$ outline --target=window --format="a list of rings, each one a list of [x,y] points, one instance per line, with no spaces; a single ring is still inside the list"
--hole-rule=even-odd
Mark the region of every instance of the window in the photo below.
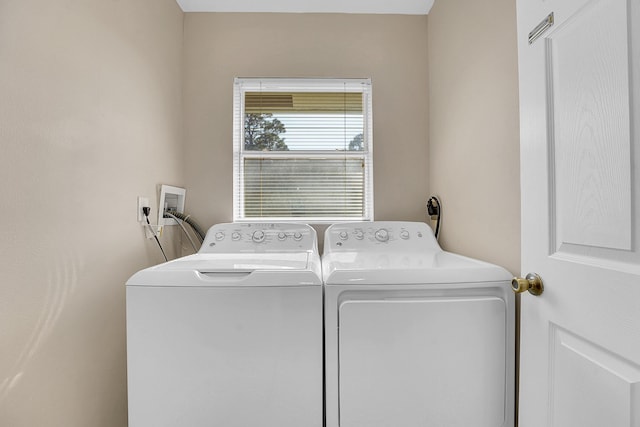
[[[236,78],[234,87],[234,221],[287,220],[299,220],[312,223],[351,220],[373,220],[371,83],[369,79],[268,79]]]

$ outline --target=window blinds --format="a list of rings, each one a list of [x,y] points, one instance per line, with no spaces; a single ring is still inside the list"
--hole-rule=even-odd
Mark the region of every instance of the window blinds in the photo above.
[[[234,220],[303,220],[309,222],[327,222],[339,220],[372,220],[373,203],[371,133],[371,106],[370,81],[361,79],[236,79],[234,95]]]

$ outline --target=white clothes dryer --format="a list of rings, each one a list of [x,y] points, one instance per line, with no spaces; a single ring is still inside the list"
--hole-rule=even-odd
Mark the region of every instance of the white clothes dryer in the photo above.
[[[322,261],[325,288],[326,427],[414,427],[435,426],[458,427],[514,427],[515,306],[510,274],[501,267],[442,251],[427,224],[412,222],[365,222],[333,225],[326,230]]]
[[[208,232],[200,251],[196,254],[143,270],[132,276],[126,284],[129,427],[209,427],[213,426],[236,427],[269,426],[280,427],[323,426],[322,286],[320,261],[315,230],[305,225],[280,223],[274,224],[239,223],[214,225]]]

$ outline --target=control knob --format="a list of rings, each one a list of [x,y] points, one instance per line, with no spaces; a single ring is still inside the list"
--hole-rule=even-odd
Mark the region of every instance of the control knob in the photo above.
[[[410,233],[406,230],[402,230],[400,234],[400,237],[405,240],[409,239],[410,235]]]
[[[385,242],[389,240],[389,234],[387,230],[385,229],[380,229],[375,232],[375,239],[381,242]]]
[[[216,240],[218,240],[219,241],[224,239],[225,237],[225,233],[223,232],[217,232],[215,235]]]
[[[252,239],[255,243],[259,243],[263,242],[265,238],[265,234],[264,231],[260,230],[256,230],[252,235]]]
[[[295,232],[293,236],[294,240],[298,241],[302,239],[302,233],[298,232]]]
[[[341,231],[339,234],[339,238],[342,240],[347,240],[348,238],[348,233],[345,231]]]
[[[285,240],[287,236],[286,235],[284,232],[279,232],[278,235],[278,239],[281,241]]]
[[[233,241],[237,241],[241,239],[241,234],[238,232],[233,232],[232,235],[232,239]]]

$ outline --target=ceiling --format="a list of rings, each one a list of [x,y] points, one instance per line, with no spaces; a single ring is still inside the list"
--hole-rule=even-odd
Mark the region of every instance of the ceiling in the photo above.
[[[350,13],[373,14],[396,14],[427,15],[435,0],[301,0],[176,0],[184,12],[264,12],[287,13]]]

